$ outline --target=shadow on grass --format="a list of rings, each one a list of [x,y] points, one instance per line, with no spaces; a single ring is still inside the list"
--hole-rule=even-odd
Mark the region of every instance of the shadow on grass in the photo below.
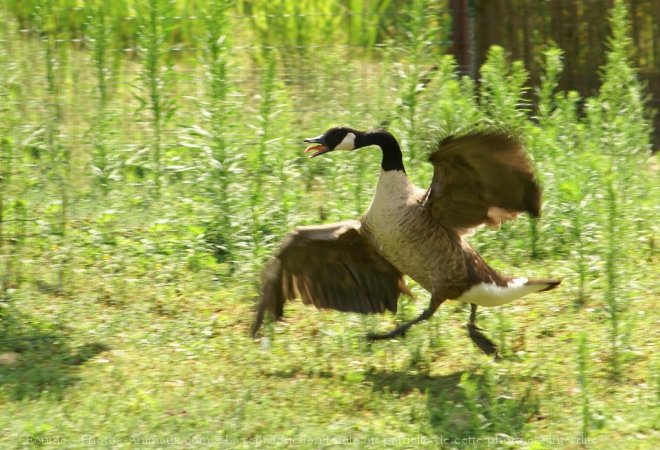
[[[426,416],[435,435],[447,438],[452,442],[456,439],[485,438],[501,433],[511,436],[519,436],[524,425],[538,415],[539,407],[538,401],[530,387],[520,396],[502,393],[497,379],[491,374],[479,375],[468,372],[458,372],[447,375],[438,376],[410,373],[402,371],[392,372],[377,371],[367,374],[367,380],[371,382],[374,390],[399,394],[403,396],[418,391],[426,394]]]
[[[27,316],[13,317],[4,314],[0,319],[0,393],[4,392],[9,400],[33,399],[46,394],[62,399],[66,389],[78,381],[78,367],[100,353],[109,349],[105,345],[98,343],[89,343],[75,348],[71,347],[70,339],[63,330],[51,324],[45,324]]]

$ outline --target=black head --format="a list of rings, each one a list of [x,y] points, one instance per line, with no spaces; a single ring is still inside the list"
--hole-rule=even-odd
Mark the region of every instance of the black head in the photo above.
[[[345,150],[349,151],[358,148],[356,145],[356,137],[362,134],[362,133],[347,127],[335,127],[330,129],[318,137],[305,139],[304,142],[318,144],[309,147],[305,149],[305,152],[316,151],[308,157],[312,158],[335,150]]]

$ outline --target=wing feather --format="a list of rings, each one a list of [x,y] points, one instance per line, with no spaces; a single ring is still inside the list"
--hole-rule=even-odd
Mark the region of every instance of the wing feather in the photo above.
[[[310,304],[317,307],[366,314],[389,311],[396,312],[398,296],[402,293],[408,293],[402,274],[374,250],[361,233],[361,221],[346,221],[334,224],[312,227],[301,227],[286,236],[278,254],[269,261],[262,274],[262,293],[253,330],[253,335],[259,330],[265,312],[277,318],[282,317],[284,301],[300,297],[304,304]]]
[[[444,139],[430,157],[430,161],[434,166],[434,176],[424,204],[434,219],[452,228],[464,230],[484,224],[498,227],[503,221],[514,218],[518,213],[527,212],[534,217],[540,216],[540,189],[535,180],[532,168],[525,154],[522,144],[515,138],[503,132],[497,131],[485,131]]]

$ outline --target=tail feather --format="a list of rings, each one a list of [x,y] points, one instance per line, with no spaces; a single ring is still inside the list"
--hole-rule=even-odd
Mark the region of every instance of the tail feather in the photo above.
[[[545,287],[536,292],[549,291],[559,286],[562,280],[548,279],[529,279],[526,284],[531,286],[540,285],[545,285]]]
[[[487,307],[498,306],[505,304],[529,294],[553,289],[560,284],[560,280],[542,279],[529,279],[525,277],[502,277],[503,283],[484,282],[478,283],[472,286],[460,296],[457,300],[478,305]]]

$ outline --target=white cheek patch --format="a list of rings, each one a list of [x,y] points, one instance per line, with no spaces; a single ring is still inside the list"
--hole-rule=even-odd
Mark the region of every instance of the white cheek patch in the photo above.
[[[334,149],[335,150],[354,150],[355,148],[355,137],[356,137],[354,133],[348,133],[344,138]]]

